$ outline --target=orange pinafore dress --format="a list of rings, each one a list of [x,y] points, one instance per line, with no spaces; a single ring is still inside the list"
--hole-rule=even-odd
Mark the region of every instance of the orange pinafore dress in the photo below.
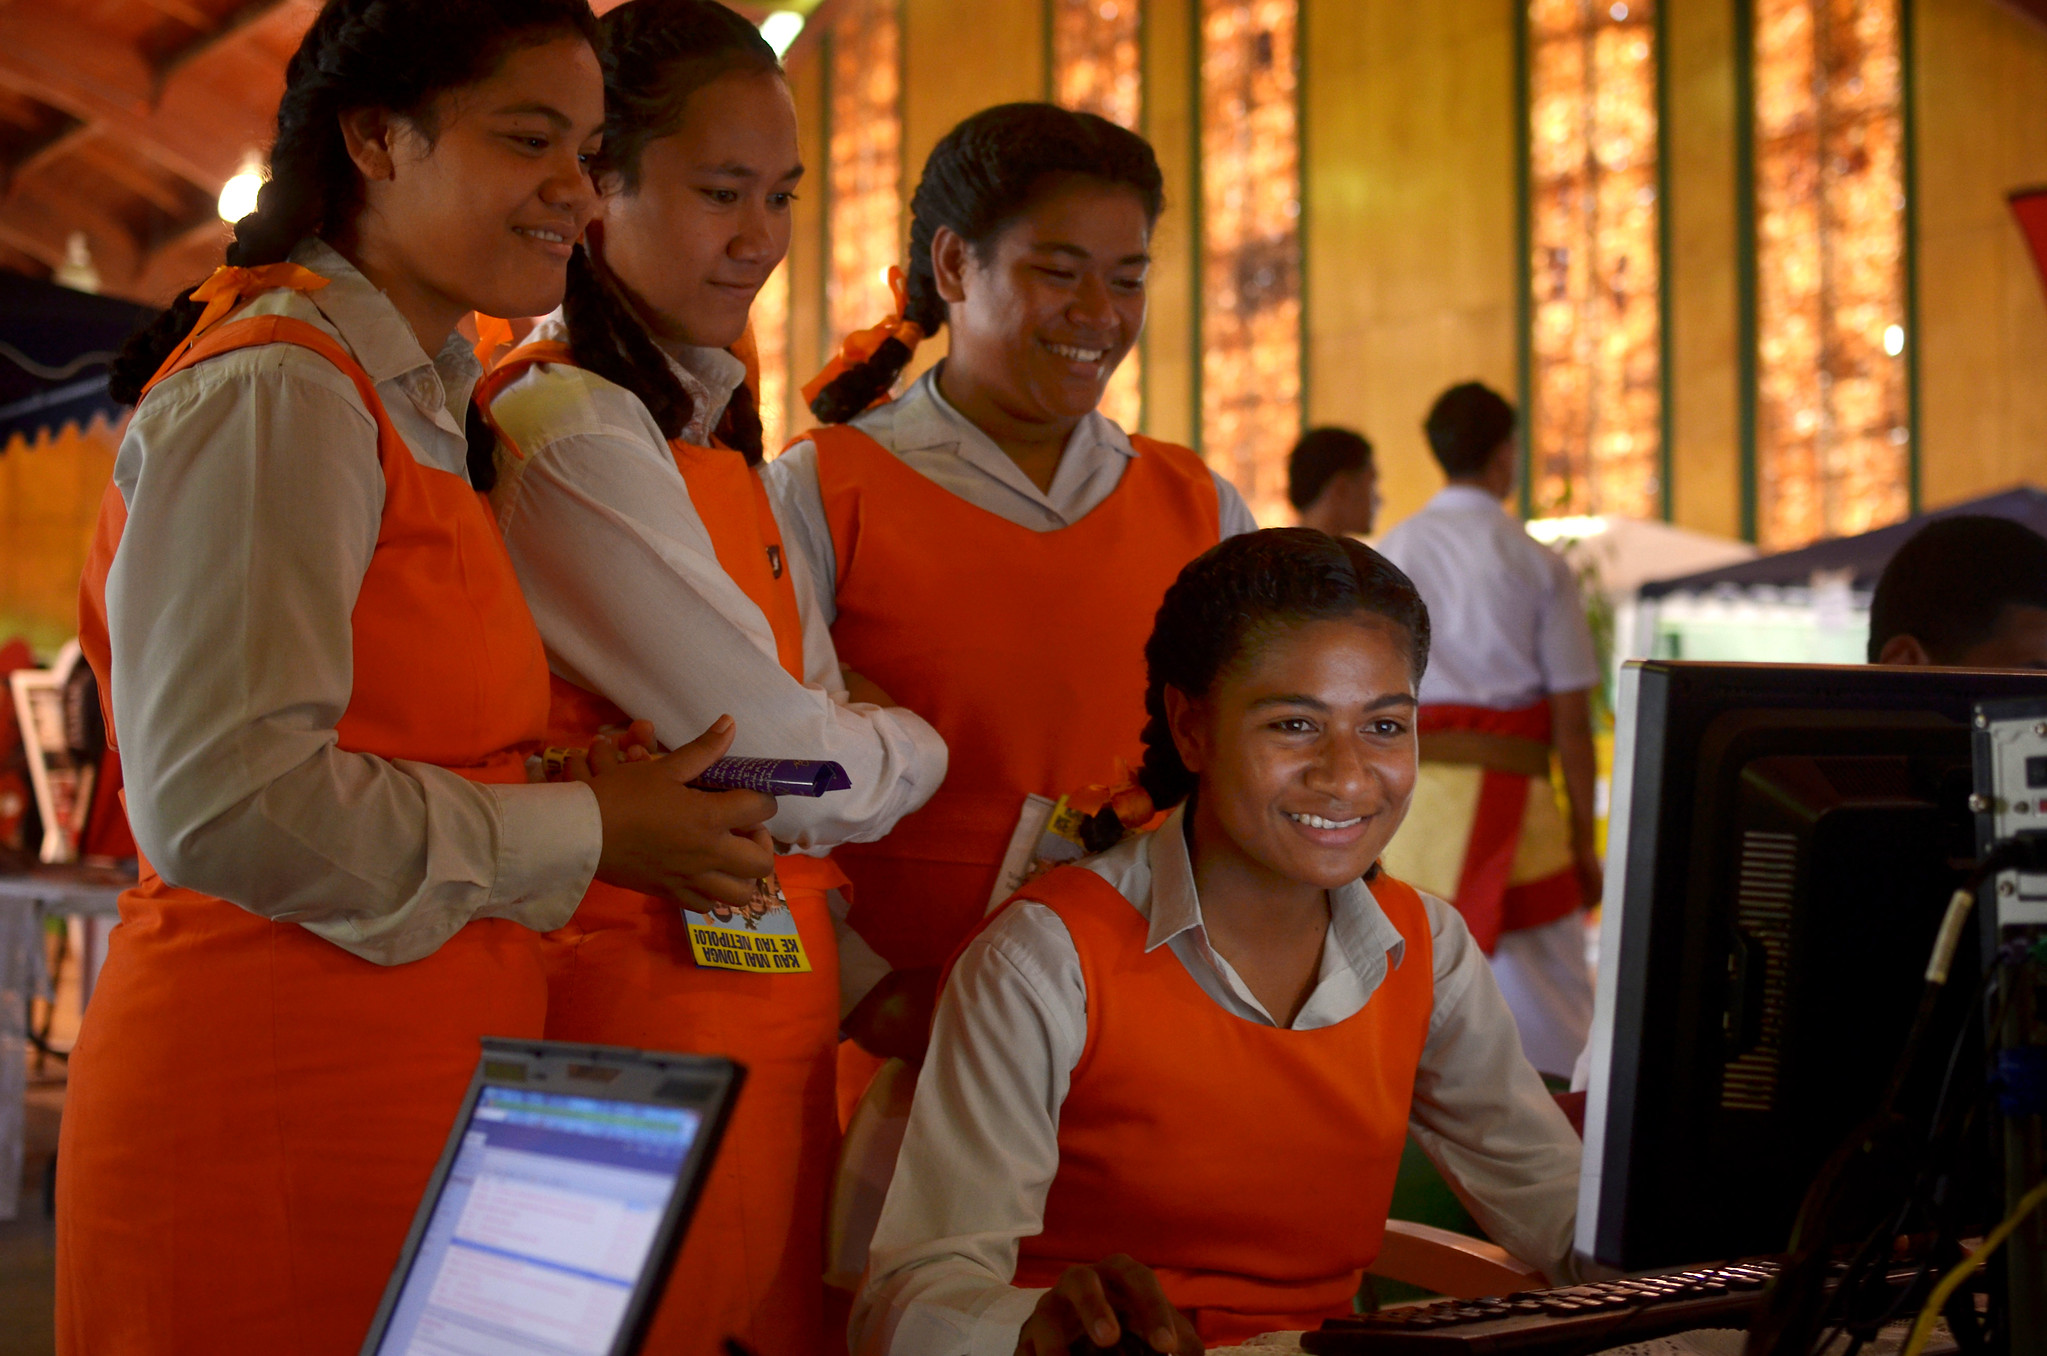
[[[1405,1139],[1413,1086],[1433,1006],[1432,940],[1425,907],[1414,889],[1381,874],[1370,889],[1407,944],[1403,955],[1359,1013],[1329,1027],[1304,1031],[1266,1026],[1229,1013],[1204,992],[1169,947],[1147,951],[1148,922],[1115,888],[1085,868],[1063,866],[1018,894],[1052,908],[1066,926],[1079,956],[1086,991],[1087,1036],[1058,1117],[1059,1165],[1045,1201],[1043,1231],[1021,1241],[1014,1285],[1050,1287],[1067,1267],[1125,1252],[1157,1273],[1168,1300],[1190,1314],[1205,1345],[1235,1345],[1261,1333],[1317,1328],[1325,1318],[1348,1315],[1365,1270],[1377,1256]]]
[[[742,1337],[765,1356],[807,1356],[826,1349],[823,1313],[825,1207],[838,1146],[835,1086],[838,1012],[837,950],[826,894],[846,881],[831,859],[792,854],[777,858],[777,873],[813,967],[809,974],[761,974],[700,967],[694,959],[681,909],[674,902],[595,882],[569,925],[546,937],[549,972],[549,1038],[730,1056],[748,1067],[746,1082],[645,1346],[661,1356],[718,1356],[727,1335]],[[721,565],[768,619],[784,670],[802,678],[802,625],[781,536],[758,471],[736,450],[675,441],[670,449]],[[554,675],[549,741],[579,745],[628,719],[612,702]],[[507,355],[480,387],[482,408],[535,364],[577,365],[570,347],[537,341]]]
[[[951,750],[948,777],[930,801],[877,842],[843,845],[834,855],[855,886],[849,924],[895,968],[943,964],[986,913],[1002,860],[1028,793],[1055,798],[1112,779],[1118,756],[1135,768],[1141,759],[1145,682],[1143,650],[1165,591],[1188,562],[1220,540],[1219,503],[1212,475],[1193,451],[1140,436],[1130,439],[1137,453],[1109,498],[1068,527],[1040,533],[1007,521],[938,486],[855,427],[840,425],[810,430],[837,569],[834,639],[840,658],[932,724]]]
[[[477,1061],[480,1036],[539,1037],[546,995],[539,935],[510,920],[474,920],[427,958],[387,968],[359,958],[296,926],[166,883],[143,861],[140,883],[121,897],[121,918],[72,1059],[59,1158],[58,1348],[69,1356],[353,1353],[360,1345]],[[547,728],[545,653],[489,510],[463,477],[418,464],[389,420],[367,373],[335,339],[305,321],[264,315],[231,320],[195,335],[154,380],[238,347],[287,342],[313,350],[353,380],[376,424],[386,495],[376,545],[352,615],[353,693],[336,730],[341,749],[437,764],[482,782],[519,783]],[[104,589],[127,516],[119,490],[109,486],[81,588],[81,642],[107,696],[111,672]],[[261,291],[273,273],[262,269],[241,290]],[[286,286],[317,277],[294,269]]]

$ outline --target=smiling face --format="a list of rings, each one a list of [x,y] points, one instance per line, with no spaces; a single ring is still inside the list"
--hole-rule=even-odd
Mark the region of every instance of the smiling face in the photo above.
[[[604,219],[592,233],[603,261],[631,297],[658,338],[676,345],[728,347],[742,335],[754,297],[788,251],[794,190],[803,173],[793,101],[785,81],[774,72],[735,71],[710,82],[690,95],[677,131],[649,143],[641,159],[637,187],[608,199]]]
[[[1347,618],[1281,624],[1249,639],[1244,657],[1217,677],[1209,693],[1197,699],[1166,689],[1167,717],[1182,760],[1201,782],[1194,809],[1197,856],[1215,853],[1273,884],[1332,889],[1362,877],[1389,842],[1407,810],[1417,774],[1416,703],[1407,636],[1397,623],[1362,611]]]
[[[986,250],[977,250],[947,227],[935,231],[932,250],[939,295],[948,303],[948,377],[971,383],[1008,416],[1026,423],[1072,424],[1095,409],[1112,374],[1138,338],[1144,324],[1150,226],[1140,195],[1133,189],[1074,174],[1052,181]]]
[[[562,300],[571,248],[598,206],[585,162],[596,151],[603,114],[602,78],[595,55],[580,37],[564,37],[512,50],[489,77],[438,96],[420,124],[371,108],[342,115],[342,130],[350,154],[364,178],[363,209],[338,245],[391,297],[431,352],[463,313],[473,310],[496,316],[542,315]]]

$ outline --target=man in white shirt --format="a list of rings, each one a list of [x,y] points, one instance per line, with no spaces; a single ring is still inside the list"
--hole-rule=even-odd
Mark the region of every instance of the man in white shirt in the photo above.
[[[1590,690],[1601,678],[1579,591],[1567,563],[1534,540],[1502,506],[1517,484],[1516,412],[1501,396],[1475,381],[1452,388],[1437,400],[1424,427],[1449,483],[1423,509],[1388,532],[1380,550],[1410,576],[1429,608],[1436,641],[1421,689],[1421,768],[1410,815],[1383,857],[1389,872],[1454,902],[1491,959],[1531,1062],[1544,1073],[1567,1077],[1589,1031],[1593,992],[1584,954],[1584,908],[1599,901],[1603,881],[1595,844]],[[1568,822],[1559,810],[1549,776],[1554,751],[1568,800]]]
[[[1288,496],[1300,524],[1334,535],[1370,536],[1380,502],[1372,445],[1362,434],[1347,428],[1327,426],[1309,430],[1295,445],[1288,463]]]

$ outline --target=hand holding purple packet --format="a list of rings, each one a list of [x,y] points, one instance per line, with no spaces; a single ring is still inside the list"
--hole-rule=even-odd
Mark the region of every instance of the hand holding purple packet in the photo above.
[[[689,784],[696,789],[716,791],[751,790],[774,796],[818,797],[832,791],[850,789],[851,782],[844,768],[836,762],[759,758],[726,757],[716,761]]]

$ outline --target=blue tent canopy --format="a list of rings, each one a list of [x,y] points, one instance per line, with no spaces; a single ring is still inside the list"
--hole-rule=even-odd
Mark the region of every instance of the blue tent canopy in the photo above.
[[[1643,584],[1640,595],[1652,599],[1680,592],[1709,592],[1721,587],[1741,588],[1760,585],[1805,586],[1816,571],[1853,571],[1853,588],[1872,591],[1884,568],[1896,551],[1929,521],[1957,515],[1980,515],[2014,519],[2047,536],[2047,492],[2031,487],[2020,487],[1920,515],[1900,523],[1856,536],[1826,540],[1804,548],[1763,557],[1678,578]]]
[[[123,410],[107,393],[108,364],[127,337],[156,314],[152,309],[129,302],[96,296],[12,273],[0,272],[0,449],[18,433],[34,440],[43,429],[88,422],[96,412],[116,419]]]

